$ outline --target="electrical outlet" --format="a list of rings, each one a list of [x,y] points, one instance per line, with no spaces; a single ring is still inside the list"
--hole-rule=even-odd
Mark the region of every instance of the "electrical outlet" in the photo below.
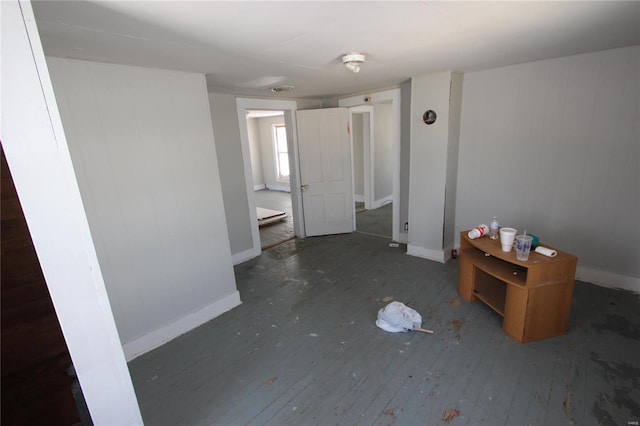
[[[405,222],[404,225],[404,230],[407,231],[408,231],[409,227],[409,226],[408,222]]]

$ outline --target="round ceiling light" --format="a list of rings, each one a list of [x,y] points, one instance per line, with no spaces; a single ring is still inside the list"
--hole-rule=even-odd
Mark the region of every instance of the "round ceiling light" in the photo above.
[[[345,66],[346,67],[355,73],[358,73],[360,70],[360,65],[364,63],[365,59],[365,55],[359,53],[353,52],[342,56],[342,61]]]

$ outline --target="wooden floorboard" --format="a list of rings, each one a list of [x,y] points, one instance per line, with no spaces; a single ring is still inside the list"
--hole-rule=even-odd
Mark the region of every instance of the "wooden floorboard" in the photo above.
[[[259,227],[261,247],[264,250],[291,239],[295,237],[293,222],[293,216],[291,194],[287,192],[270,190],[261,190],[254,193],[256,207],[259,207],[283,212],[288,215],[281,220],[265,225]]]
[[[387,239],[358,233],[289,241],[266,251],[259,257],[234,267],[243,304],[194,330],[131,362],[129,366],[145,422],[154,425],[329,425],[373,424],[390,425],[503,425],[626,424],[640,418],[639,405],[640,300],[636,294],[577,283],[568,335],[522,345],[505,336],[501,327],[502,318],[482,303],[467,303],[457,295],[457,261],[442,264],[406,255],[406,247],[390,248]],[[435,334],[384,332],[375,326],[377,311],[391,300],[399,300],[422,313],[424,327],[435,329]]]
[[[388,203],[376,209],[367,210],[361,209],[360,210],[356,204],[356,214],[355,218],[356,222],[356,232],[385,237],[391,240],[392,236],[392,203]]]

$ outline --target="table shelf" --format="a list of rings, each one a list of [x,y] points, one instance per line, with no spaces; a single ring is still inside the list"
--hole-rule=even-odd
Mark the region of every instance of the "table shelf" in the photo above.
[[[476,273],[476,283],[474,289],[474,295],[500,315],[504,317],[507,284],[491,275],[479,269]]]
[[[488,274],[500,280],[508,283],[522,286],[526,285],[527,275],[527,269],[515,264],[501,260],[489,254],[472,248],[461,250],[460,257],[468,256],[475,266]]]
[[[470,302],[480,300],[503,317],[503,330],[508,336],[521,343],[530,342],[564,334],[567,328],[578,257],[559,251],[555,258],[548,258],[536,253],[531,254],[528,261],[517,260],[514,251],[502,252],[499,241],[483,237],[473,240],[469,239],[467,235],[468,231],[463,231],[461,235],[458,292],[466,300]]]

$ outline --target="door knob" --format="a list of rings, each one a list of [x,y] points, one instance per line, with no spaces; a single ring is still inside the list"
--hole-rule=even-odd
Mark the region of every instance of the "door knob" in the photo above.
[[[309,190],[309,186],[307,183],[306,185],[302,185],[301,188],[302,192],[308,191]]]

